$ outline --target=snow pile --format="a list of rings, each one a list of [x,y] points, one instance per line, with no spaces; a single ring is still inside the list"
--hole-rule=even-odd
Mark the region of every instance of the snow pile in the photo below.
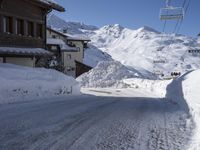
[[[195,127],[194,136],[192,140],[191,146],[191,150],[198,149],[200,149],[200,105],[200,70],[195,70],[197,71],[190,72],[175,80],[169,85],[167,89],[167,93],[166,97],[171,101],[180,105],[180,106],[184,111],[188,111],[191,115],[192,116],[195,123]]]
[[[120,85],[120,81],[123,79],[137,77],[141,76],[140,75],[137,71],[132,71],[127,68],[120,63],[121,62],[111,61],[101,61],[103,62],[99,62],[97,66],[90,71],[77,78],[77,81],[79,81],[82,87],[115,87]]]
[[[67,95],[71,94],[76,95],[80,94],[80,88],[77,82],[72,78],[65,75],[54,70],[47,69],[41,68],[32,68],[24,67],[8,64],[0,64],[0,84],[1,82],[0,91],[0,103],[8,103],[18,101],[23,101],[23,99],[34,99],[46,97],[51,96],[63,95]]]
[[[153,80],[145,79],[135,78],[131,78],[129,79],[125,79],[121,81],[125,84],[126,84],[127,87],[132,88],[141,89],[139,90],[147,91],[153,93],[158,96],[161,97],[165,97],[166,93],[167,86],[173,81],[171,80]]]

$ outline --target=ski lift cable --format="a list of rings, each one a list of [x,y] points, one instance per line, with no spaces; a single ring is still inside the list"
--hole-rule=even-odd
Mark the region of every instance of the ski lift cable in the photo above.
[[[181,20],[177,20],[175,27],[173,31],[173,33],[176,33],[177,30],[180,22],[181,25],[182,20],[180,21]],[[187,0],[184,0],[183,3],[182,8],[186,8],[185,7]]]
[[[190,3],[191,5],[191,0],[189,0],[189,1],[186,7],[185,11],[185,15],[186,15],[189,9]],[[183,23],[183,20],[182,20],[179,27],[178,28],[176,33],[178,34],[180,30]]]

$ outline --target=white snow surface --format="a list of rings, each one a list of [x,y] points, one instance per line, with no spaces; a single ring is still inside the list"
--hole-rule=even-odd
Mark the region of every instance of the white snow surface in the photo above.
[[[63,96],[54,98],[50,97],[42,101],[34,101],[26,103],[17,103],[10,105],[0,105],[0,149],[26,149],[33,150],[37,149],[68,150],[145,150],[188,150],[193,136],[193,131],[191,128],[192,122],[190,118],[188,118],[188,113],[181,109],[178,105],[171,102],[164,98],[160,99],[161,98],[152,97],[152,93],[147,92],[136,89],[131,89],[127,90],[121,89],[88,89],[88,93],[96,92],[99,96],[85,95],[77,96]],[[99,94],[105,93],[110,96],[103,95]]]
[[[97,66],[88,72],[82,75],[76,79],[80,84],[83,87],[116,87],[121,86],[121,85],[120,81],[123,79],[137,77],[141,77],[139,73],[135,70],[130,70],[119,62],[115,61],[100,61]]]
[[[78,48],[74,47],[71,47],[66,44],[62,39],[48,38],[47,39],[47,44],[55,45],[59,45],[61,49],[61,50],[72,51],[78,51]]]
[[[180,107],[184,110],[189,112],[192,117],[195,124],[194,128],[195,128],[193,137],[192,142],[190,146],[190,150],[196,150],[200,149],[200,104],[200,70],[196,70],[196,71],[189,72],[173,81],[168,87],[167,89],[167,93],[166,97],[173,102],[179,104]]]
[[[89,48],[85,49],[84,53],[84,57],[83,61],[84,63],[85,64],[92,67],[96,67],[99,62],[104,61],[113,61],[112,57],[106,53],[101,51],[96,47],[90,44],[89,43]]]
[[[135,79],[125,79],[126,83],[130,85],[128,89],[114,88],[82,88],[82,93],[91,95],[68,96],[64,95],[54,97],[50,96],[46,98],[42,97],[43,101],[34,101],[26,103],[15,103],[11,105],[4,104],[0,105],[0,149],[49,149],[50,146],[52,150],[62,149],[75,150],[119,150],[123,149],[132,150],[200,150],[200,134],[199,130],[200,114],[199,95],[200,75],[200,70],[196,70],[180,77],[172,81],[155,81]],[[15,77],[20,81],[24,80],[24,72],[20,74],[9,71],[17,74],[11,78],[6,72],[8,80],[16,80]],[[157,91],[148,91],[150,87],[158,89],[160,85],[161,91],[165,89],[166,97],[156,95]],[[52,79],[53,73],[50,71],[50,75],[48,78],[49,83]],[[31,72],[34,75],[29,78],[38,80],[38,77]],[[9,69],[16,69],[16,66],[11,65]],[[42,70],[43,78],[47,79],[46,75]],[[134,83],[136,83],[140,86],[137,89]],[[109,62],[112,64],[116,64],[120,62]],[[1,66],[1,68],[8,68],[8,66]],[[6,74],[2,74],[4,79]],[[47,89],[50,87],[45,84]],[[1,83],[3,81],[1,76]]]
[[[166,92],[167,86],[173,81],[171,80],[152,80],[148,79],[134,78],[130,78],[128,79],[123,79],[122,81],[126,87],[131,88],[137,89],[141,91],[145,91],[151,93],[153,94],[151,95],[157,95],[157,97],[165,98],[164,97],[166,96]]]
[[[80,88],[78,84],[74,79],[54,70],[47,69],[41,68],[35,68],[23,67],[15,65],[7,64],[0,64],[0,84],[1,82],[0,91],[0,103],[8,103],[22,101],[29,99],[31,100],[34,99],[38,99],[44,97],[56,96],[61,95],[76,95],[80,94]]]

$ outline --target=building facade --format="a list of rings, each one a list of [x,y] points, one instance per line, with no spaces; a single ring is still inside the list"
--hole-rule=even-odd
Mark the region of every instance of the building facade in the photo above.
[[[77,62],[83,63],[84,55],[84,49],[86,46],[89,41],[90,43],[90,40],[88,39],[79,38],[75,37],[71,37],[61,32],[59,32],[50,28],[47,28],[47,41],[53,41],[51,42],[47,42],[48,49],[52,52],[54,50],[58,52],[60,51],[61,54],[60,54],[62,62],[61,63],[63,66],[63,72],[68,75],[70,76],[77,77],[77,69],[80,71],[80,67],[79,70],[77,67]],[[59,40],[60,42],[57,41]]]
[[[50,53],[44,49],[46,49],[46,17],[49,12],[54,9],[60,11],[65,11],[64,8],[48,0],[0,0],[0,63],[10,63],[14,64],[27,66],[34,67],[38,59],[45,56],[50,55]]]

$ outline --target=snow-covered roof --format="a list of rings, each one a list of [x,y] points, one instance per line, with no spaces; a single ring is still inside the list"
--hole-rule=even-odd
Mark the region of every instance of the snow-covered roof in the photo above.
[[[85,37],[82,35],[73,35],[66,33],[64,33],[58,30],[54,29],[50,28],[52,27],[47,27],[48,31],[49,29],[50,31],[60,35],[64,37],[69,40],[74,41],[89,41],[87,42],[91,41],[89,38]]]
[[[49,7],[58,11],[64,12],[65,10],[65,8],[61,6],[53,0],[34,0],[41,3]]]
[[[0,54],[7,55],[15,55],[30,56],[40,56],[47,55],[51,55],[51,53],[44,49],[40,48],[25,48],[9,47],[0,47]]]
[[[88,38],[84,37],[77,37],[73,36],[72,38],[72,36],[68,36],[67,38],[68,40],[77,41],[89,41],[87,42],[92,41]]]
[[[71,47],[66,44],[62,39],[48,38],[47,40],[47,44],[52,45],[59,45],[61,49],[61,51],[76,51],[80,50],[76,47]]]

